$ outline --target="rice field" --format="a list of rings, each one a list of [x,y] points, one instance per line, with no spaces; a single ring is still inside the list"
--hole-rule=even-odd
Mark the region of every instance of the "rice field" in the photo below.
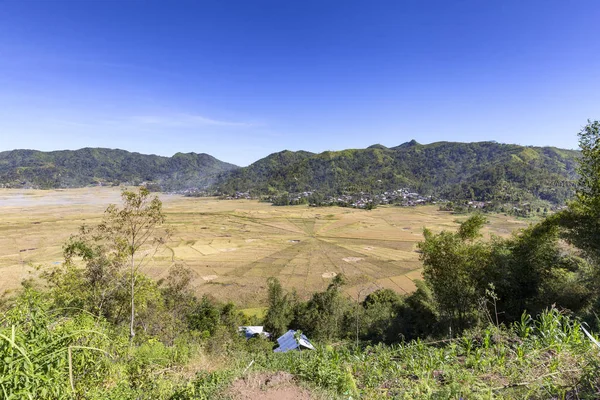
[[[315,291],[325,289],[335,274],[344,273],[348,279],[347,291],[353,298],[379,288],[389,288],[403,294],[414,290],[414,280],[419,279],[421,266],[415,245],[421,240],[423,226],[435,231],[457,229],[456,221],[467,218],[440,211],[434,206],[407,208],[388,206],[369,211],[335,207],[315,208],[304,206],[275,207],[269,204],[246,200],[220,200],[212,198],[187,198],[175,195],[161,195],[168,223],[174,231],[171,241],[143,270],[156,279],[164,278],[173,262],[183,263],[195,272],[194,287],[198,294],[209,294],[221,300],[229,300],[247,307],[259,307],[265,303],[267,277],[276,276],[286,289],[295,289],[303,299]],[[49,191],[1,189],[0,197],[0,292],[18,287],[20,281],[39,273],[32,267],[47,268],[62,263],[62,244],[84,224],[98,223],[107,205],[121,200],[119,188],[86,188]],[[505,236],[517,229],[527,226],[528,222],[501,215],[492,215],[485,232]]]

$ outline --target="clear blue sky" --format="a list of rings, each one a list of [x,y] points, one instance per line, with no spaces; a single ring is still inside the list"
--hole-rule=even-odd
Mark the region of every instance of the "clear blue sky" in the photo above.
[[[107,147],[165,155],[181,152],[205,152],[242,166],[282,149],[318,151],[365,147],[378,142],[391,147],[415,138],[418,142],[495,140],[501,142],[576,148],[578,131],[588,118],[600,119],[600,1],[531,0],[465,1],[396,0],[392,1],[292,1],[219,0],[215,1],[58,1],[0,1],[0,150],[31,148],[43,150]]]

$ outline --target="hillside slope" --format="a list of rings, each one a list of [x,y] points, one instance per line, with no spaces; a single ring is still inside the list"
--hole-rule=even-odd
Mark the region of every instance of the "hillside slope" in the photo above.
[[[280,192],[298,192],[315,190],[329,194],[364,191],[369,192],[383,191],[400,187],[408,187],[423,194],[432,194],[451,199],[458,199],[519,201],[537,198],[555,203],[563,203],[571,194],[576,172],[578,152],[550,147],[529,147],[491,142],[463,143],[443,142],[421,145],[414,140],[391,149],[377,144],[365,149],[355,149],[339,151],[327,151],[319,154],[286,151],[273,154],[247,167],[232,171],[221,176],[217,186],[224,193],[249,190],[256,194],[274,194]]]
[[[213,183],[220,173],[238,168],[237,166],[223,162],[207,154],[185,153],[178,153],[171,157],[135,153],[117,149],[93,148],[86,148],[73,151],[68,150],[62,151],[44,152],[32,150],[14,150],[0,153],[0,186],[9,187],[59,188],[80,187],[92,184],[105,183],[122,183],[137,184],[143,182],[153,182],[163,190],[179,190],[191,187],[205,187]]]

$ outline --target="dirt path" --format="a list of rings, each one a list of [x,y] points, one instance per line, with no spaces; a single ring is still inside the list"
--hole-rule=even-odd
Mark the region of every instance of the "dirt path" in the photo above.
[[[266,373],[254,374],[241,379],[236,380],[225,394],[236,400],[253,400],[257,399],[266,400],[312,400],[316,399],[308,390],[298,386],[291,374],[284,372],[278,372],[274,373]]]

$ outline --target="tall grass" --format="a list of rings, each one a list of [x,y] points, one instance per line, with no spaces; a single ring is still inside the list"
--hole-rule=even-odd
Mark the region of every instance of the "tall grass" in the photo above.
[[[104,349],[107,339],[104,327],[84,312],[73,318],[56,318],[51,316],[44,307],[44,303],[40,295],[34,292],[30,292],[18,299],[16,303],[0,322],[0,392],[5,399],[65,399],[75,397],[84,392],[86,387],[97,385],[103,382],[108,365]]]
[[[518,323],[508,327],[491,325],[470,331],[458,338],[429,343],[419,340],[399,345],[375,345],[362,348],[353,344],[319,347],[314,351],[272,353],[269,343],[254,338],[212,355],[220,360],[218,367],[208,370],[201,365],[186,371],[184,365],[200,351],[195,340],[182,335],[171,347],[151,338],[132,347],[128,345],[127,337],[85,313],[72,318],[56,317],[49,313],[41,296],[32,293],[20,297],[0,323],[0,399],[166,399],[176,400],[220,398],[233,379],[258,371],[287,371],[311,385],[327,391],[332,398],[460,399],[572,398],[591,399],[600,398],[600,350],[583,332],[579,323],[553,308],[533,318],[525,314]]]
[[[583,333],[578,322],[552,308],[539,315],[536,320],[525,314],[520,322],[510,327],[498,327],[491,325],[487,328],[468,331],[461,338],[430,344],[418,340],[406,344],[389,346],[378,345],[360,349],[353,347],[322,349],[312,352],[294,352],[281,355],[270,355],[259,361],[267,368],[288,370],[301,378],[345,397],[425,399],[434,398],[466,398],[471,399],[484,398],[572,398],[593,399],[600,398],[600,351]]]

